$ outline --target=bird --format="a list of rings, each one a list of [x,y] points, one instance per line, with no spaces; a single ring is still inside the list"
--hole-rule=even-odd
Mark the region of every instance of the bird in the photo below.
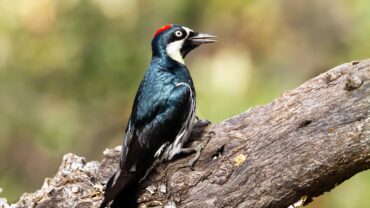
[[[184,59],[189,52],[203,44],[216,42],[216,36],[203,33],[198,33],[187,27],[175,24],[169,24],[161,27],[155,32],[151,43],[152,51],[152,58],[147,70],[137,92],[133,104],[131,114],[125,132],[122,145],[119,166],[114,175],[107,181],[103,200],[99,208],[110,207],[119,207],[120,199],[125,191],[132,193],[129,189],[138,185],[142,179],[146,177],[152,166],[158,162],[169,161],[182,152],[183,148],[189,137],[194,123],[196,106],[196,94],[192,78],[185,64]]]

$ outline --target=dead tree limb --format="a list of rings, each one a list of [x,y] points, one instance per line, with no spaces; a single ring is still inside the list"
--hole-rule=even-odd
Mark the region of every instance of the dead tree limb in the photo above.
[[[160,165],[141,186],[136,198],[142,207],[161,207],[175,205],[179,207],[278,207],[285,208],[305,196],[310,199],[332,189],[337,185],[359,172],[370,168],[370,59],[341,65],[308,81],[296,89],[286,92],[279,98],[264,106],[259,106],[223,122],[209,126],[202,130],[194,130],[192,138],[210,138],[209,142],[196,165],[194,170],[190,170],[187,166],[189,160],[193,156],[180,157],[170,163]],[[65,155],[62,165],[54,178],[46,180],[41,189],[31,194],[24,194],[13,207],[80,207],[95,207],[101,202],[104,184],[116,169],[118,162],[119,148],[104,151],[104,158],[101,163],[95,161],[86,163],[84,158],[69,154]],[[9,206],[0,200],[4,207]]]

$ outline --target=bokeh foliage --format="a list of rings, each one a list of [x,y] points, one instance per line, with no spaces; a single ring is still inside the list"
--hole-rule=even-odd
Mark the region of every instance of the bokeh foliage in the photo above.
[[[150,40],[155,29],[167,23],[178,23],[200,31],[219,35],[219,43],[196,50],[186,60],[193,76],[198,94],[198,115],[214,122],[218,122],[244,111],[251,107],[269,102],[285,91],[337,64],[356,59],[370,58],[370,2],[366,0],[307,1],[285,0],[270,1],[266,0],[204,1],[85,0],[0,0],[0,187],[4,188],[2,195],[14,202],[22,192],[37,190],[46,176],[51,177],[56,171],[63,154],[71,152],[86,156],[88,160],[99,159],[104,148],[120,144],[122,135],[136,90],[151,57]],[[311,207],[370,207],[368,195],[370,191],[370,174],[366,172],[357,176],[316,201]]]

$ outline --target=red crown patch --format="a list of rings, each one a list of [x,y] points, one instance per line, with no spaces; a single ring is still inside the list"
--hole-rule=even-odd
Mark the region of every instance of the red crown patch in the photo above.
[[[167,24],[169,25],[165,25],[160,28],[154,33],[154,37],[155,37],[161,33],[173,27],[172,26],[171,24]]]

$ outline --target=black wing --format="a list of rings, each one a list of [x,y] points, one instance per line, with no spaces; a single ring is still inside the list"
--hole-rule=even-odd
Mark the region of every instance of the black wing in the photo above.
[[[175,139],[187,117],[190,111],[192,95],[191,88],[186,85],[173,86],[167,93],[164,88],[159,94],[153,94],[152,97],[147,97],[138,95],[135,99],[133,111],[131,115],[129,123],[125,133],[124,141],[122,147],[120,163],[120,169],[109,179],[101,207],[105,207],[110,201],[115,199],[125,188],[132,184],[137,182],[143,175],[145,171],[154,162],[154,154],[162,145],[168,141],[170,142]],[[145,91],[141,85],[139,91]]]
[[[171,142],[175,139],[187,117],[191,108],[191,88],[186,85],[179,85],[174,87],[173,87],[170,93],[162,93],[162,95],[168,95],[162,97],[163,101],[158,101],[158,99],[153,99],[153,105],[145,109],[149,109],[145,115],[141,118],[136,115],[131,117],[122,148],[120,167],[125,171],[136,172],[147,168],[149,163],[153,161],[155,152],[166,142]],[[143,104],[148,106],[148,102]],[[142,99],[140,102],[144,102]]]

